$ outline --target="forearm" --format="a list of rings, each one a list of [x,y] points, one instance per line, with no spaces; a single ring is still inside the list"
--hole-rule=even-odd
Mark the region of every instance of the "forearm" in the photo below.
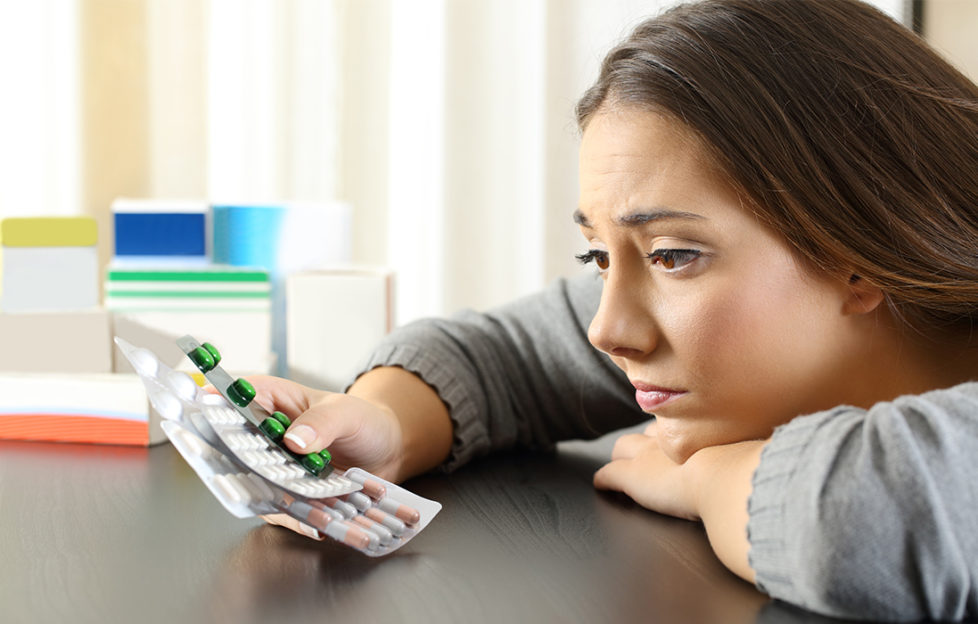
[[[749,545],[747,530],[748,518],[748,502],[751,492],[752,477],[760,461],[760,455],[767,441],[750,441],[728,445],[705,448],[693,455],[684,467],[690,474],[692,481],[691,486],[697,497],[696,507],[707,531],[711,545],[718,557],[732,572],[753,583],[756,575],[748,562]]]
[[[366,400],[390,410],[400,425],[401,433],[401,463],[397,477],[398,481],[426,472],[443,463],[448,457],[452,442],[452,425],[447,407],[434,389],[417,376],[399,367],[379,367],[362,374],[348,390],[347,394]]]

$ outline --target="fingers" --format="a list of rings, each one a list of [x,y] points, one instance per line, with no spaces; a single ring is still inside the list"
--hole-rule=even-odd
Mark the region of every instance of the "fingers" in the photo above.
[[[631,481],[631,475],[633,471],[634,462],[628,458],[624,460],[617,460],[605,465],[596,472],[593,478],[593,484],[598,489],[617,491],[627,493],[627,486]]]
[[[270,524],[281,526],[310,538],[321,541],[324,537],[314,528],[291,517],[285,514],[262,515],[260,517]]]
[[[643,434],[636,433],[623,435],[616,441],[612,451],[612,460],[627,459],[633,458],[644,452],[650,448],[658,448],[658,444],[656,438]]]
[[[285,436],[287,446],[294,451],[300,453],[316,452],[331,445],[336,439],[353,437],[364,427],[365,405],[363,401],[341,394],[324,395],[321,400],[298,416],[287,430]]]

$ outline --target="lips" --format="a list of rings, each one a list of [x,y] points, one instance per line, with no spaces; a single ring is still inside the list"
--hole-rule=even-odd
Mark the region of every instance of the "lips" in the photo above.
[[[660,387],[640,382],[633,382],[633,385],[636,389],[636,401],[643,411],[648,412],[652,412],[678,399],[688,393],[685,391]]]

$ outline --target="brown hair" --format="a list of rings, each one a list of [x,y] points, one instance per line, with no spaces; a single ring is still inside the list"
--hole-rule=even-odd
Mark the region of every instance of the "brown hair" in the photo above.
[[[702,138],[724,168],[749,197],[754,211],[819,269],[843,275],[854,274],[881,288],[897,317],[925,334],[938,328],[971,327],[978,316],[978,88],[912,33],[869,5],[852,0],[707,0],[675,8],[642,23],[605,57],[598,80],[578,102],[577,113],[580,129],[605,105],[637,106],[678,118]]]

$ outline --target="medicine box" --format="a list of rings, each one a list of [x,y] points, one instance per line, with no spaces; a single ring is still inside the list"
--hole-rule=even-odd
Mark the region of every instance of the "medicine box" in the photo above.
[[[289,378],[307,384],[339,391],[380,339],[393,328],[394,292],[394,275],[388,269],[350,269],[308,271],[291,274],[286,280],[287,374]]]
[[[112,346],[110,330],[110,315],[105,310],[95,308],[79,311],[0,314],[0,372],[45,373],[108,373],[112,371]]]
[[[165,440],[156,412],[150,409],[144,386],[137,375],[108,374],[0,373],[0,439],[96,443],[146,446]]]
[[[158,353],[167,362],[179,362],[178,367],[188,370],[189,363],[173,344],[176,338],[191,333],[208,342],[223,345],[222,349],[236,366],[235,373],[267,373],[274,370],[276,359],[272,351],[271,280],[268,271],[217,265],[163,268],[124,266],[113,264],[107,271],[105,286],[105,307],[112,312],[114,320],[114,334],[134,344],[144,345]]]
[[[0,308],[5,312],[23,312],[82,309],[96,307],[98,303],[97,225],[92,217],[32,217],[28,218],[7,218],[0,221],[0,241],[3,257],[3,287]]]
[[[166,200],[118,198],[112,204],[114,231],[114,254],[117,261],[135,260],[176,261],[187,263],[202,263],[208,260],[209,244],[209,204],[202,200]]]

